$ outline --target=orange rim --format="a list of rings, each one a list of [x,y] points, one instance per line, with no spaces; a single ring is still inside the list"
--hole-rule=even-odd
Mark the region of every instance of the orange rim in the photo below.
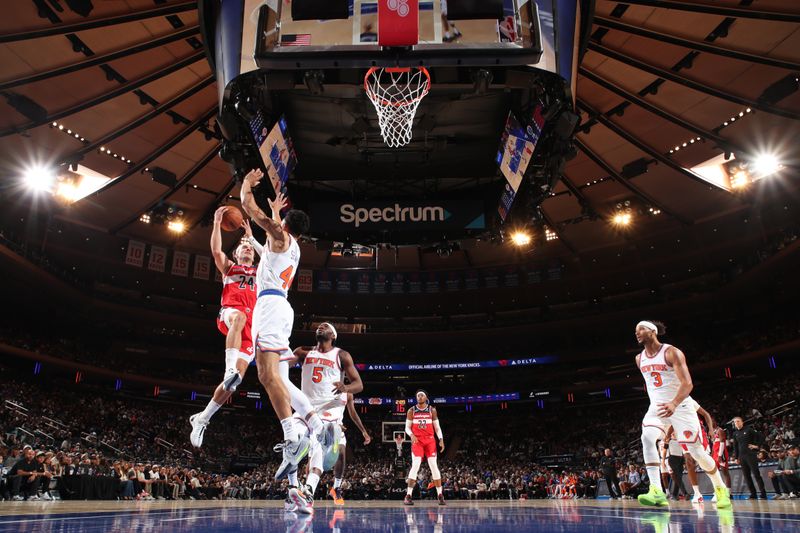
[[[392,102],[378,97],[371,88],[368,80],[375,72],[381,69],[381,67],[371,67],[367,72],[364,79],[364,86],[368,96],[373,101],[377,100],[381,106],[404,107],[415,103],[419,101],[427,95],[430,89],[431,83],[429,71],[424,67],[414,67],[424,74],[426,78],[424,85],[424,89],[418,97],[400,102]],[[410,72],[412,67],[388,67],[382,70],[391,73],[406,73]]]

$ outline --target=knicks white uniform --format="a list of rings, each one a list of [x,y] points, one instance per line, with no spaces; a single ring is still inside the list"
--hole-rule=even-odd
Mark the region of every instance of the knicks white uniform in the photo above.
[[[658,404],[667,403],[673,400],[678,390],[680,383],[673,367],[666,362],[666,353],[670,345],[663,343],[658,352],[652,357],[648,356],[645,349],[640,355],[639,369],[642,373],[650,400],[650,406],[642,422],[643,427],[651,426],[659,429],[665,434],[669,425],[673,426],[677,442],[683,444],[690,444],[698,441],[701,436],[701,430],[696,410],[696,403],[691,397],[687,397],[676,409],[673,415],[665,418],[658,416]]]
[[[253,313],[252,336],[260,350],[276,352],[282,355],[291,356],[289,349],[289,339],[293,325],[294,315],[293,309],[287,299],[287,294],[298,268],[300,257],[300,247],[292,236],[287,251],[280,253],[274,253],[266,245],[258,266],[256,283],[258,291],[258,298]]]
[[[324,353],[312,349],[305,357],[301,371],[301,390],[308,398],[315,410],[323,421],[336,423],[342,426],[344,413],[347,402],[347,393],[333,393],[335,383],[342,381],[342,369],[339,354],[340,348],[333,348],[329,351]],[[340,445],[346,444],[346,439],[343,431],[340,441]]]

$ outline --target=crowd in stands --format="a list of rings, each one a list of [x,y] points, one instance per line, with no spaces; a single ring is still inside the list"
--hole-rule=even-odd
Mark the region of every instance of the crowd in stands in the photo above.
[[[93,476],[114,480],[113,496],[121,499],[148,498],[161,499],[284,498],[287,483],[271,479],[279,458],[270,449],[279,439],[279,427],[267,413],[247,414],[224,411],[209,425],[203,450],[189,450],[187,418],[197,406],[93,394],[87,390],[47,387],[7,378],[0,386],[0,455],[6,476],[0,492],[5,499],[50,498],[51,491],[63,498],[75,497],[73,486],[63,481],[73,476]],[[604,449],[611,448],[621,480],[636,484],[634,471],[643,487],[649,482],[641,468],[640,421],[643,405],[622,404],[557,407],[526,415],[509,410],[507,424],[497,424],[497,412],[474,415],[440,409],[449,444],[456,451],[442,454],[441,467],[446,499],[595,498],[600,477],[599,461]],[[731,386],[710,386],[696,391],[694,396],[722,425],[741,415],[765,437],[761,461],[775,460],[788,447],[799,442],[797,399],[800,394],[800,379],[785,377],[767,382],[754,379]],[[350,499],[401,499],[404,493],[407,464],[396,461],[396,446],[380,443],[381,418],[363,417],[375,442],[367,446],[353,437],[350,442],[350,457],[344,488]],[[236,457],[256,458],[259,465],[244,473],[230,473],[228,459]],[[422,498],[435,493],[424,469],[418,484]],[[565,455],[555,461],[547,461],[548,453]],[[31,469],[19,466],[24,458]]]

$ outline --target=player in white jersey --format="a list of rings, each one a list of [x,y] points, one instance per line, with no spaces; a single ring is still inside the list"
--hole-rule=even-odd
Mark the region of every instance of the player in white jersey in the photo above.
[[[730,507],[730,497],[712,457],[703,447],[701,440],[701,429],[694,403],[689,394],[694,389],[684,354],[676,347],[659,342],[657,336],[664,333],[664,324],[641,320],[636,326],[635,337],[644,349],[636,358],[636,363],[643,375],[650,400],[650,406],[642,421],[642,435],[643,453],[648,475],[651,481],[649,493],[638,496],[638,501],[644,505],[668,506],[666,495],[659,487],[659,456],[657,440],[665,437],[667,427],[672,424],[678,442],[683,444],[698,464],[705,470],[714,486],[719,509]]]
[[[289,343],[294,317],[293,310],[287,299],[287,294],[296,273],[300,258],[300,249],[296,239],[310,228],[309,217],[303,212],[295,209],[289,210],[281,219],[281,211],[288,203],[282,192],[277,192],[275,200],[268,200],[273,216],[268,216],[258,207],[251,189],[258,186],[264,175],[257,168],[248,173],[242,184],[240,196],[243,209],[253,221],[266,231],[267,239],[257,272],[256,281],[258,297],[253,313],[252,337],[256,346],[256,360],[259,380],[265,388],[283,429],[284,441],[282,447],[283,461],[276,474],[276,479],[281,477],[307,455],[310,447],[310,440],[293,421],[289,392],[279,373],[280,356],[289,351]]]
[[[348,400],[348,394],[357,394],[363,390],[363,382],[350,354],[334,345],[338,335],[333,325],[328,323],[321,323],[316,330],[317,345],[312,348],[297,348],[294,352],[296,359],[289,364],[297,362],[301,365],[301,389],[323,421],[332,423],[335,435],[329,444],[332,450],[327,449],[320,443],[312,440],[312,449],[309,462],[310,469],[301,491],[290,491],[290,496],[297,507],[297,512],[308,513],[313,512],[313,496],[324,470],[332,468],[336,460],[324,466],[326,457],[338,457],[340,447],[346,446],[346,440],[341,430],[345,408]],[[344,382],[345,376],[349,383]]]

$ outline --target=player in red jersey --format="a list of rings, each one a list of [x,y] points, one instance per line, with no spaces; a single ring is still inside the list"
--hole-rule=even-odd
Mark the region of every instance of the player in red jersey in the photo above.
[[[731,487],[731,479],[728,467],[729,461],[729,455],[726,444],[727,438],[727,434],[724,428],[718,425],[713,432],[714,437],[713,444],[713,456],[727,487]]]
[[[251,335],[252,313],[256,300],[256,267],[254,263],[256,250],[249,225],[246,221],[241,223],[247,238],[243,239],[233,254],[235,262],[230,260],[222,249],[221,222],[225,207],[221,207],[215,212],[210,245],[212,254],[217,268],[223,276],[223,288],[220,311],[217,320],[217,326],[220,332],[226,335],[225,370],[223,380],[215,390],[213,396],[204,410],[191,416],[189,420],[192,427],[190,438],[191,444],[196,447],[202,446],[205,429],[211,418],[228,399],[242,381],[247,368],[254,358],[253,344]]]
[[[439,505],[446,505],[443,495],[441,477],[437,462],[437,452],[434,432],[439,441],[439,451],[444,451],[445,446],[436,408],[430,405],[427,393],[423,389],[416,392],[417,404],[408,411],[405,432],[412,440],[412,464],[407,483],[407,493],[404,500],[404,505],[413,505],[412,495],[421,463],[423,458],[427,458],[428,463],[437,492]]]

